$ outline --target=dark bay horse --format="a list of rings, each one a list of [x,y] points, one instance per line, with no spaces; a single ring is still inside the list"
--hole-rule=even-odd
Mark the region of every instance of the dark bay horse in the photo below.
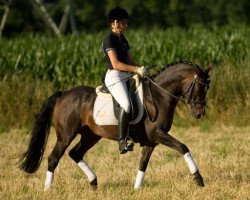
[[[134,127],[138,141],[143,147],[138,172],[134,186],[136,189],[141,188],[148,163],[151,155],[154,149],[158,144],[162,144],[174,149],[181,153],[186,161],[190,171],[193,175],[197,185],[203,187],[204,185],[203,179],[196,164],[195,163],[187,146],[174,138],[168,134],[172,124],[175,108],[180,99],[185,100],[190,106],[191,111],[193,115],[197,119],[205,115],[206,95],[210,83],[209,74],[210,68],[205,69],[201,69],[198,65],[183,61],[179,61],[165,66],[161,71],[143,81],[144,91],[144,100],[145,112],[141,121]],[[47,102],[43,105],[40,111],[36,116],[29,145],[27,150],[22,156],[20,168],[28,173],[35,173],[41,162],[49,133],[53,112],[54,114],[54,123],[57,139],[55,146],[48,158],[48,169],[45,182],[45,190],[49,189],[52,184],[55,170],[59,162],[65,151],[77,134],[81,135],[80,141],[69,151],[69,155],[86,174],[90,183],[93,188],[97,188],[97,177],[90,167],[83,158],[86,152],[91,148],[103,137],[112,140],[118,140],[118,128],[114,125],[109,125],[101,126],[96,124],[93,118],[93,108],[94,102],[97,96],[95,88],[87,86],[80,86],[64,92],[57,92],[48,98]]]

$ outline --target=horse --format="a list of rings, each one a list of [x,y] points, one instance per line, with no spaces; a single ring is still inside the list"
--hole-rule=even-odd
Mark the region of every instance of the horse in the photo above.
[[[201,187],[204,187],[204,182],[199,170],[191,155],[189,148],[169,134],[172,125],[175,109],[179,100],[185,101],[190,106],[190,110],[193,116],[198,119],[205,115],[206,97],[210,82],[209,73],[211,67],[203,69],[199,65],[184,61],[177,61],[164,66],[161,70],[147,78],[143,78],[144,102],[144,114],[141,120],[133,127],[137,137],[137,141],[142,147],[141,156],[134,186],[135,189],[140,189],[143,183],[147,166],[153,151],[158,144],[161,144],[176,150],[183,156],[194,179],[196,184]],[[32,130],[28,148],[21,158],[19,168],[28,173],[35,173],[38,169],[42,159],[50,130],[52,119],[54,120],[54,125],[57,138],[56,144],[48,158],[48,168],[46,173],[45,186],[45,192],[52,186],[55,170],[61,158],[75,137],[80,133],[80,141],[69,151],[69,155],[87,176],[90,186],[96,189],[98,185],[97,176],[88,164],[83,157],[102,137],[111,140],[118,140],[118,129],[117,125],[100,125],[96,124],[93,118],[93,106],[97,95],[94,87],[86,86],[79,86],[66,91],[58,91],[51,95],[43,105],[40,111],[36,115]]]

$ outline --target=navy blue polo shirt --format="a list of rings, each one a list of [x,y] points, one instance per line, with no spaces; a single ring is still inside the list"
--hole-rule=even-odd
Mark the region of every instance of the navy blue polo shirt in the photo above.
[[[128,64],[128,52],[130,47],[129,46],[128,42],[124,36],[125,35],[120,35],[120,37],[115,34],[111,32],[105,38],[103,42],[103,52],[106,62],[107,68],[109,69],[113,69],[113,67],[110,60],[108,55],[107,52],[112,49],[113,50],[115,50],[119,61],[123,63]]]

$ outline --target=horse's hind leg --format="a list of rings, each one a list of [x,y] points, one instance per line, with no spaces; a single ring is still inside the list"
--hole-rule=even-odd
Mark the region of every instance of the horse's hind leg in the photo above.
[[[197,185],[201,187],[204,187],[204,184],[203,179],[199,172],[199,170],[196,164],[193,159],[191,154],[189,151],[188,147],[184,144],[177,140],[167,133],[160,129],[158,129],[157,132],[156,142],[165,145],[178,151],[183,155],[184,155],[184,158],[188,165],[190,171],[194,176],[194,180],[195,180]]]
[[[144,175],[145,177],[145,172],[147,168],[148,163],[152,153],[155,147],[144,146],[142,151],[142,155],[140,160],[139,169],[137,174],[136,181],[134,187],[136,189],[140,189],[143,183]]]
[[[45,191],[49,189],[51,187],[54,175],[54,172],[59,162],[59,161],[63,155],[65,151],[70,144],[73,138],[72,139],[68,138],[64,140],[58,139],[57,140],[56,144],[53,150],[49,156],[48,159],[48,170],[46,174],[45,187]]]
[[[97,177],[93,171],[83,158],[83,157],[87,151],[95,145],[101,138],[100,136],[94,134],[86,127],[85,127],[82,132],[80,141],[75,145],[73,149],[70,150],[69,155],[77,164],[83,171],[86,175],[89,181],[91,186],[95,189],[97,188]]]

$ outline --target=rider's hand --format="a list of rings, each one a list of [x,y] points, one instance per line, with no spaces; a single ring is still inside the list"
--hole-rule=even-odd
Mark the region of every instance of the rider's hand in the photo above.
[[[147,71],[145,67],[143,66],[139,67],[136,71],[136,72],[139,76],[143,78],[147,75]]]

